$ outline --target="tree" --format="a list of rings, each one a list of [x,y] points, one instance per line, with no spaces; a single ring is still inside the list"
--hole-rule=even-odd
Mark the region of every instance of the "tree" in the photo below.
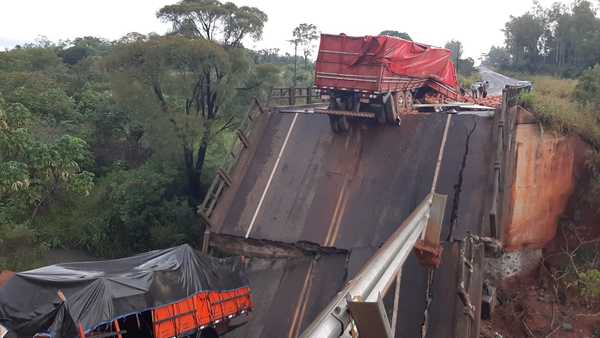
[[[232,92],[247,73],[249,66],[245,53],[240,49],[225,49],[217,43],[203,39],[195,39],[179,36],[165,36],[117,45],[113,54],[107,61],[107,67],[115,77],[122,79],[122,84],[115,87],[115,96],[122,102],[131,98],[132,89],[139,88],[140,97],[147,97],[159,108],[154,111],[150,109],[141,113],[144,123],[148,126],[164,123],[171,130],[157,129],[155,137],[166,138],[172,134],[180,151],[181,157],[187,180],[187,193],[195,202],[201,198],[201,177],[209,145],[212,139],[221,132],[232,127],[236,117],[224,108],[232,101]]]
[[[317,27],[313,24],[301,23],[294,31],[294,38],[299,40],[299,42],[303,47],[303,53],[305,66],[305,70],[309,69],[308,68],[308,58],[312,53],[313,45],[311,43],[319,38]]]
[[[173,33],[189,37],[196,37],[214,41],[220,41],[227,46],[240,47],[244,38],[249,36],[256,40],[261,38],[264,25],[268,18],[266,14],[257,8],[245,6],[239,7],[230,2],[224,4],[217,0],[182,0],[176,4],[163,7],[157,13],[158,18],[172,25]],[[222,31],[222,37],[217,36]]]
[[[289,41],[294,47],[294,59],[293,86],[296,87],[297,79],[297,67],[298,47],[303,45],[304,49],[303,50],[305,66],[305,70],[309,69],[308,68],[308,57],[310,56],[312,48],[312,41],[318,39],[317,27],[313,24],[302,23],[293,29],[293,38]]]
[[[600,110],[600,63],[584,72],[580,78],[576,86],[574,94],[577,101],[583,104],[592,106],[596,110]]]
[[[512,57],[513,64],[520,69],[533,71],[538,64],[540,53],[538,48],[542,36],[544,32],[543,20],[530,13],[517,17],[511,16],[509,22],[506,23],[504,31],[505,35],[505,40],[507,48]]]
[[[401,32],[394,30],[385,30],[381,32],[380,31],[379,35],[384,35],[396,37],[411,41],[413,41],[409,34],[405,32]]]
[[[246,36],[250,36],[254,40],[260,40],[262,36],[263,27],[268,18],[265,13],[254,7],[243,6],[238,8],[235,4],[229,2],[224,5],[227,10],[224,20],[224,37],[223,41],[226,46],[242,47],[242,39]]]
[[[31,112],[24,106],[20,104],[7,104],[0,99],[0,219],[7,219],[15,224],[30,223],[36,216],[40,208],[47,206],[59,194],[63,192],[70,192],[88,195],[93,185],[93,174],[83,169],[83,166],[89,163],[90,155],[86,142],[79,138],[68,135],[63,135],[54,141],[48,142],[38,139],[31,130],[33,119]]]
[[[455,63],[457,66],[459,63],[459,59],[460,61],[464,50],[461,42],[457,40],[451,40],[446,43],[444,48],[448,49],[452,51],[452,55]]]

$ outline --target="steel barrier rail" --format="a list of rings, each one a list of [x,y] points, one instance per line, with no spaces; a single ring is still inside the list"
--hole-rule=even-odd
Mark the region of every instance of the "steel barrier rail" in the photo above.
[[[332,338],[341,336],[353,319],[349,311],[350,304],[356,301],[371,301],[382,298],[386,290],[396,277],[411,250],[426,228],[432,213],[432,207],[435,198],[446,197],[431,192],[426,197],[361,270],[357,276],[347,284],[345,288],[337,294],[333,301],[323,310],[312,324],[302,333],[301,338]]]

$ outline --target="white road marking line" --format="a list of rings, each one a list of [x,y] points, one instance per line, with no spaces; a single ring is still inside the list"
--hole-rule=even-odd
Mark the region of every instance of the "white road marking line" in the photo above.
[[[435,192],[438,179],[445,148],[448,133],[451,120],[453,114],[447,114],[447,118],[443,135],[440,148],[439,151],[433,180],[430,193],[434,193]]]
[[[312,286],[312,272],[315,262],[313,259],[310,263],[304,282],[294,313],[293,319],[288,334],[288,338],[294,338],[298,336],[306,308],[308,300],[308,295]]]
[[[278,168],[281,158],[287,146],[287,144],[299,114],[296,113],[291,123],[288,131],[284,140],[283,144],[277,157],[276,161],[268,179],[267,183],[264,189],[256,209],[254,213],[247,231],[244,238],[248,238],[252,230],[259,212],[260,212],[261,208],[267,193],[268,193],[271,183],[275,173]]]

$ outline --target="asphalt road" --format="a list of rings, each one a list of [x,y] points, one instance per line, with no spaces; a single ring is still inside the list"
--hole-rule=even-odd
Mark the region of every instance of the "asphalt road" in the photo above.
[[[524,81],[517,80],[496,72],[484,66],[480,66],[480,73],[483,80],[489,81],[490,85],[488,90],[488,94],[493,96],[502,94],[502,90],[505,85],[518,85],[523,83]]]
[[[251,280],[257,305],[253,321],[229,335],[233,337],[295,337],[310,323],[346,281],[350,279],[430,191],[446,117],[442,114],[420,114],[406,117],[400,127],[380,126],[364,122],[354,123],[348,135],[337,135],[332,133],[326,116],[274,114],[269,115],[265,131],[257,142],[257,149],[229,204],[215,210],[215,231],[245,237],[261,238],[285,242],[311,241],[320,245],[350,250],[348,257],[334,257],[278,262],[277,267],[256,263],[251,264]],[[473,115],[453,115],[436,192],[448,195],[442,236],[448,249],[454,239],[461,239],[468,233],[487,233],[487,215],[490,206],[491,176],[494,156],[493,131],[493,117]],[[435,272],[429,316],[428,337],[453,337],[458,301],[456,295],[457,273],[457,256],[446,249],[443,265]],[[403,269],[397,337],[421,337],[428,274],[411,254]],[[482,68],[482,77],[490,82],[491,96],[511,79]]]

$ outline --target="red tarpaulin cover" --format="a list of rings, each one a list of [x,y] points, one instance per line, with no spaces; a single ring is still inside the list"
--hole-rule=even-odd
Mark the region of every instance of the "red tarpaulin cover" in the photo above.
[[[387,36],[376,36],[354,37],[343,35],[336,35],[322,34],[316,65],[316,87],[348,89],[385,92],[412,89],[423,86],[431,85],[432,80],[455,91],[458,85],[455,67],[451,60],[452,52],[447,49],[433,47],[398,38]]]
[[[455,66],[451,60],[452,52],[448,49],[432,47],[399,38],[387,36],[365,36],[362,53],[357,59],[356,63],[369,54],[374,54],[375,60],[386,65],[389,71],[396,74],[412,77],[434,79],[455,88],[458,86]]]

